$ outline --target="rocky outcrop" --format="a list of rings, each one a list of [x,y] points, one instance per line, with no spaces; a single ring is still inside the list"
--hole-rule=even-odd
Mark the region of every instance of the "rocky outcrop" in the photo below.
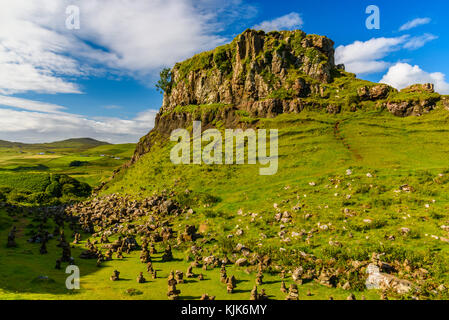
[[[307,35],[301,31],[287,31],[266,33],[262,31],[247,30],[236,38],[232,43],[218,48],[212,51],[199,54],[185,62],[175,65],[172,71],[172,81],[170,90],[165,93],[161,111],[166,112],[172,110],[178,106],[220,103],[238,106],[265,99],[277,90],[283,89],[290,92],[292,97],[306,97],[310,91],[311,82],[328,83],[332,81],[332,72],[335,68],[333,41],[323,36]]]
[[[170,76],[164,89],[163,104],[157,116],[154,129],[140,140],[131,161],[125,167],[132,165],[152,148],[157,142],[166,140],[174,129],[190,127],[192,120],[201,120],[203,130],[207,129],[218,121],[222,123],[228,128],[245,128],[253,125],[257,118],[271,118],[283,113],[299,113],[305,109],[320,110],[329,114],[337,114],[341,112],[383,107],[397,116],[421,115],[434,109],[439,101],[445,107],[449,109],[449,101],[435,93],[433,84],[414,85],[399,91],[385,84],[372,83],[357,79],[355,75],[344,71],[344,65],[335,66],[334,55],[334,42],[327,37],[307,34],[299,30],[266,33],[262,31],[246,30],[230,43],[210,51],[201,53],[183,62],[176,64],[170,72]]]
[[[436,106],[436,104],[439,98],[424,98],[416,100],[415,99],[399,101],[388,101],[386,104],[387,110],[393,114],[393,115],[401,117],[414,116],[420,116],[433,110]]]
[[[433,93],[435,92],[434,88],[434,84],[428,83],[424,84],[415,84],[405,88],[400,91],[402,92],[406,92],[410,93],[414,92],[423,93]]]
[[[380,85],[375,85],[370,87],[366,86],[365,86],[358,88],[357,93],[359,97],[362,101],[365,100],[370,100],[372,101],[381,99],[385,99],[393,89],[393,88],[387,85],[383,84],[378,84]]]
[[[164,114],[160,112],[156,115],[155,126],[146,136],[142,137],[137,145],[131,162],[126,165],[128,166],[136,162],[140,157],[149,152],[155,143],[160,140],[167,139],[173,130],[180,128],[186,128],[190,126],[194,120],[202,121],[202,128],[205,130],[209,129],[215,121],[221,121],[226,127],[233,128],[244,128],[248,126],[248,124],[240,122],[240,116],[236,113],[237,109],[231,106],[220,108],[217,110],[200,110],[200,112],[196,114],[191,112],[169,112]]]

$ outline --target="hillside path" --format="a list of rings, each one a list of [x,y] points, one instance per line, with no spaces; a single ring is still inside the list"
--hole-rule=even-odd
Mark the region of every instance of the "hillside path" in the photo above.
[[[341,141],[345,148],[350,151],[353,156],[354,156],[356,160],[363,160],[363,158],[357,151],[353,149],[344,137],[341,136],[340,131],[340,121],[338,121],[335,123],[334,130],[334,135],[337,140]]]

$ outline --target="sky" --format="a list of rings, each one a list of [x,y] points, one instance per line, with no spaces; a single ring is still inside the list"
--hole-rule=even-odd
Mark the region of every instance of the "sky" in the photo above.
[[[344,0],[285,1],[248,0],[0,0],[0,140],[34,143],[55,141],[70,138],[89,137],[113,143],[136,142],[154,126],[154,118],[162,103],[162,95],[154,88],[161,68],[169,67],[198,53],[228,42],[249,27],[266,31],[300,29],[308,33],[325,35],[335,41],[336,62],[345,64],[347,71],[356,73],[359,78],[389,84],[400,89],[412,84],[432,82],[440,94],[449,94],[449,21],[446,17],[449,12],[449,3],[445,0],[424,1]],[[378,10],[378,25],[368,29],[366,21],[373,22],[373,16],[377,11],[367,10],[373,4]]]

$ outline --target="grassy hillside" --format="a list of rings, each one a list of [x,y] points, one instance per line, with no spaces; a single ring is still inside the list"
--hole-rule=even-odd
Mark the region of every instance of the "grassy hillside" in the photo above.
[[[449,299],[449,293],[449,141],[449,98],[433,92],[432,85],[416,86],[400,91],[384,85],[361,80],[332,65],[333,44],[329,39],[299,31],[263,33],[247,30],[232,43],[175,65],[165,83],[164,105],[157,116],[156,127],[135,146],[98,144],[85,140],[28,148],[16,145],[0,149],[0,184],[62,196],[85,190],[82,183],[75,184],[71,177],[94,187],[107,180],[115,169],[135,155],[133,165],[121,171],[101,189],[102,200],[94,199],[66,210],[66,221],[79,218],[84,229],[80,243],[72,245],[72,255],[81,271],[81,291],[70,292],[64,287],[65,270],[54,270],[54,264],[61,250],[56,248],[56,239],[49,240],[49,254],[39,255],[39,245],[26,242],[29,236],[53,231],[55,220],[43,214],[54,209],[31,211],[20,208],[22,193],[5,198],[20,207],[0,206],[0,238],[6,239],[11,225],[18,227],[17,248],[0,247],[0,275],[0,299],[167,299],[167,276],[171,270],[186,271],[192,260],[212,257],[217,264],[214,269],[193,269],[195,274],[203,273],[207,279],[202,282],[195,278],[179,286],[181,299],[197,299],[205,293],[224,299],[248,299],[255,282],[259,259],[264,272],[264,288],[270,298],[284,299],[286,295],[280,291],[282,269],[286,272],[285,285],[293,283],[293,270],[302,267],[299,299],[345,299],[349,294],[370,299]],[[228,127],[251,127],[279,130],[279,160],[277,174],[270,176],[259,175],[260,165],[175,165],[169,160],[173,144],[166,137],[173,130],[183,126],[191,130],[191,119],[199,119],[223,132]],[[151,255],[159,278],[153,280],[139,259],[139,250],[108,259],[97,268],[95,259],[106,254],[106,248],[99,243],[102,231],[113,241],[131,234],[140,246],[144,236],[157,247],[158,253]],[[413,289],[405,295],[391,289],[384,292],[366,289],[366,269],[373,261],[396,278],[413,282]],[[235,293],[229,295],[219,277],[219,259],[229,258],[228,275],[236,275],[238,282]],[[94,260],[79,259],[81,251],[88,247],[87,239],[93,244]],[[161,251],[170,243],[175,260],[163,263]],[[64,224],[68,241],[72,240],[79,221]],[[111,282],[109,278],[114,270],[120,270],[123,281]],[[143,284],[135,282],[139,272],[144,272],[148,282]],[[236,261],[244,256],[248,266],[236,267]],[[198,234],[184,234],[194,225]]]
[[[41,143],[31,144],[15,142],[0,140],[0,148],[16,148],[24,150],[41,150],[42,152],[46,151],[65,150],[67,151],[84,150],[98,146],[109,145],[109,143],[100,141],[94,139],[88,138],[73,138],[75,139],[70,139],[48,143]]]
[[[58,143],[57,147],[53,145],[55,149],[51,149],[34,146],[31,148],[18,148],[14,147],[6,148],[0,148],[0,177],[4,174],[9,175],[13,173],[53,173],[66,174],[94,186],[107,179],[112,175],[112,171],[116,169],[131,158],[135,147],[135,144],[105,145],[97,145],[97,143],[93,143],[95,146],[88,148],[87,144],[80,145],[76,142],[72,143],[62,144]]]
[[[156,190],[176,190],[181,193],[187,188],[192,190],[191,196],[178,197],[179,201],[192,206],[196,213],[187,221],[180,219],[179,224],[207,225],[207,235],[219,239],[216,247],[220,248],[241,243],[271,254],[276,260],[293,267],[300,262],[299,252],[304,251],[326,260],[335,258],[343,265],[352,260],[368,259],[374,251],[386,253],[385,259],[390,262],[409,260],[429,271],[433,282],[448,284],[448,233],[444,227],[449,221],[448,209],[449,173],[447,133],[449,129],[449,115],[442,109],[421,117],[398,118],[384,112],[368,112],[348,113],[332,116],[321,113],[305,112],[299,115],[283,115],[273,119],[260,120],[260,128],[279,128],[279,170],[275,176],[259,176],[258,165],[230,166],[184,165],[174,166],[169,160],[170,145],[156,149],[116,179],[104,193],[120,192],[142,198]],[[282,210],[293,212],[293,223],[285,225],[283,229],[273,220],[276,213],[274,203]],[[235,236],[236,229],[243,229],[243,235]],[[281,229],[285,235],[279,236]]]
[[[171,224],[175,230],[183,230],[186,224],[200,226],[204,237],[211,240],[201,245],[211,254],[235,255],[234,247],[239,243],[271,256],[274,262],[292,270],[299,265],[306,267],[301,260],[301,252],[312,254],[326,262],[333,261],[343,269],[355,261],[369,260],[373,252],[384,253],[383,260],[392,264],[409,262],[417,269],[425,269],[428,274],[423,281],[401,270],[399,277],[411,279],[421,287],[421,298],[447,298],[448,293],[430,289],[442,284],[449,285],[447,260],[449,256],[448,232],[442,226],[449,224],[449,165],[447,161],[449,146],[446,137],[449,130],[449,116],[446,110],[440,109],[421,117],[399,118],[382,111],[347,113],[335,115],[307,111],[297,115],[283,115],[276,118],[259,120],[259,128],[279,128],[279,170],[275,176],[259,176],[259,165],[173,165],[169,159],[171,144],[161,144],[129,169],[121,173],[103,192],[127,194],[139,199],[164,189],[177,191],[175,200],[194,209],[194,214],[174,218]],[[18,249],[0,248],[0,254],[9,258],[0,262],[0,273],[10,275],[0,280],[1,296],[6,299],[166,299],[166,278],[170,270],[187,270],[186,246],[174,251],[176,260],[172,262],[161,262],[161,254],[152,256],[159,278],[154,280],[145,272],[148,283],[136,284],[135,277],[146,268],[139,260],[139,251],[126,255],[124,259],[105,262],[100,268],[95,267],[95,260],[76,260],[82,274],[82,288],[74,293],[63,289],[65,272],[52,269],[60,250],[50,246],[48,255],[38,255],[39,245],[25,243],[26,237],[20,237]],[[246,272],[244,268],[228,267],[228,275],[235,275],[239,281],[236,293],[227,295],[225,285],[219,282],[219,269],[208,270],[194,269],[195,274],[203,273],[207,279],[203,282],[194,279],[180,286],[182,299],[196,299],[206,291],[220,299],[248,299],[256,274]],[[299,287],[300,299],[345,299],[351,291],[357,298],[380,299],[380,291],[364,290],[364,275],[359,275],[352,283],[351,289],[328,288],[313,281]],[[271,298],[282,299],[286,296],[279,291],[281,281],[276,273],[266,273],[263,286]],[[280,223],[275,221],[276,207],[283,211],[292,212],[292,223]],[[114,269],[120,270],[125,281],[113,283],[108,279]],[[4,239],[12,222],[3,211],[4,228],[0,235]],[[52,279],[51,283],[36,283],[33,279],[43,274]],[[84,234],[81,243],[74,246],[74,258],[78,256],[86,241]],[[21,234],[26,234],[27,225],[16,221]],[[10,265],[21,264],[19,273],[12,273]],[[127,289],[138,289],[139,295],[129,296]],[[289,275],[286,280],[287,287],[292,281]],[[156,245],[160,253],[164,246]]]

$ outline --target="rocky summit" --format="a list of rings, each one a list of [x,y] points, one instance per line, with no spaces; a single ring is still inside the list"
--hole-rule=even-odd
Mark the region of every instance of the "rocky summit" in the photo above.
[[[45,200],[48,192],[58,196],[46,207],[24,206],[22,202],[32,196],[10,190],[7,197],[0,197],[0,235],[4,242],[0,249],[0,293],[7,298],[44,298],[107,299],[290,300],[323,299],[448,299],[449,219],[449,166],[447,162],[449,122],[449,98],[436,92],[433,84],[416,84],[399,91],[385,84],[361,80],[334,61],[334,42],[324,36],[308,35],[301,31],[266,32],[247,30],[228,44],[197,55],[162,72],[158,87],[164,91],[164,99],[153,130],[141,139],[131,159],[88,198],[73,198],[73,193],[83,185],[63,175],[42,175],[24,185],[24,173],[18,181],[23,187],[46,186],[34,198]],[[201,120],[202,138],[208,129],[214,128],[220,142],[227,129],[270,129],[270,147],[276,143],[277,171],[271,175],[261,175],[259,166],[248,161],[238,164],[170,162],[175,143],[169,137],[174,129],[184,129],[187,137],[194,129],[193,120]],[[75,292],[66,291],[65,267],[74,265],[81,271],[81,288]],[[79,164],[75,171],[81,179],[84,174],[84,164]],[[271,140],[271,129],[277,132],[278,141]],[[100,146],[105,154],[116,146]]]
[[[363,110],[386,109],[396,116],[421,115],[432,110],[440,103],[449,108],[449,100],[434,92],[433,84],[414,85],[399,92],[390,86],[357,79],[355,75],[345,71],[344,65],[335,65],[334,52],[334,41],[324,36],[308,34],[300,30],[273,32],[256,31],[249,29],[239,35],[230,43],[210,51],[201,53],[183,62],[176,64],[170,72],[164,91],[163,104],[156,118],[155,128],[146,136],[142,138],[136,149],[131,164],[136,162],[141,156],[149,151],[154,143],[162,137],[167,137],[173,129],[186,127],[195,119],[200,119],[206,126],[220,121],[229,127],[247,127],[257,122],[257,118],[271,118],[284,113],[299,113],[305,110],[314,110],[333,114]]]

